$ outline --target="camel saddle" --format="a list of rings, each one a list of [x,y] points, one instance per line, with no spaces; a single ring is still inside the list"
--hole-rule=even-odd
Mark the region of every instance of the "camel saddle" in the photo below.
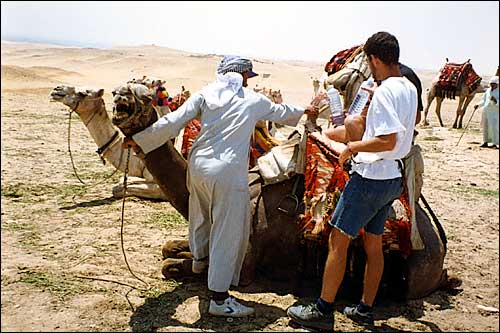
[[[461,64],[453,63],[446,63],[441,70],[436,91],[436,97],[455,99],[456,92],[461,90],[463,83],[468,87],[469,91],[473,91],[477,88],[481,81],[481,77],[473,70],[472,65],[469,61]]]
[[[325,72],[327,72],[328,76],[333,74],[339,71],[345,67],[345,65],[349,63],[357,55],[362,51],[362,45],[358,45],[338,52],[327,62],[324,68]]]
[[[298,216],[297,221],[301,231],[301,237],[305,243],[316,243],[326,246],[331,228],[327,222],[331,219],[337,202],[349,178],[349,174],[338,163],[338,153],[342,148],[342,144],[333,141],[327,142],[323,139],[306,135],[302,136],[297,132],[291,135],[289,140],[281,145],[273,148],[257,160],[257,166],[250,171],[254,172],[259,171],[264,186],[289,179],[298,174],[303,174],[305,191],[303,197],[298,199],[305,205],[304,213]],[[386,222],[383,238],[383,248],[386,253],[393,250],[400,250],[405,256],[409,256],[412,250],[423,249],[423,244],[415,222],[414,206],[409,203],[419,197],[416,192],[421,190],[421,182],[414,180],[423,174],[423,164],[419,158],[420,147],[415,146],[405,159],[406,180],[403,193],[394,203],[390,214]],[[361,230],[358,236],[362,238],[365,231]]]

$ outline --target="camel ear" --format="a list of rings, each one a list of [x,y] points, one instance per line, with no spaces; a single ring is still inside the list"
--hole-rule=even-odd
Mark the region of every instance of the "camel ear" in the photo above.
[[[104,93],[104,89],[99,89],[97,93],[97,95],[98,97],[102,97]]]
[[[446,57],[445,59],[447,64],[449,61],[449,59]]]

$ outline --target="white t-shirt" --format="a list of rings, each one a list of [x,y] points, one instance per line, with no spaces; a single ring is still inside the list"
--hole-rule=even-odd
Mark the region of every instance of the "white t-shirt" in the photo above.
[[[362,140],[366,140],[373,137],[395,133],[397,133],[397,139],[396,144],[393,150],[373,153],[369,152],[360,152],[355,156],[352,170],[365,178],[382,180],[387,179],[393,179],[401,176],[397,160],[401,159],[409,153],[411,147],[416,118],[417,106],[417,94],[415,86],[405,77],[390,77],[380,83],[381,84],[375,91],[367,113],[366,126]]]

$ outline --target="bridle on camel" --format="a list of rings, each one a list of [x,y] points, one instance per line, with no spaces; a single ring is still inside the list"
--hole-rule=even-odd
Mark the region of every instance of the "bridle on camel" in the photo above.
[[[107,180],[113,176],[116,172],[117,168],[108,176],[101,180],[95,183],[90,185],[84,182],[80,177],[77,172],[73,157],[72,155],[70,137],[71,139],[71,123],[72,113],[76,111],[81,101],[78,101],[75,107],[71,109],[69,113],[68,128],[68,150],[73,170],[76,177],[83,185],[91,186],[95,186]],[[103,146],[98,148],[96,151],[101,159],[101,160],[105,166],[105,161],[103,157],[104,152],[108,149],[118,136],[118,131],[116,130],[111,139],[106,142]],[[87,123],[85,123],[86,126],[93,120],[96,113],[94,114]],[[120,155],[119,166],[122,162],[123,150]]]
[[[124,215],[128,176],[130,156],[130,147],[128,147],[124,173],[123,188],[123,192],[121,212],[120,240],[122,253],[127,267],[132,276],[147,286],[145,289],[141,288],[125,283],[108,279],[90,277],[86,276],[76,276],[81,278],[115,283],[132,288],[124,295],[128,302],[133,312],[136,310],[128,298],[128,294],[133,290],[147,291],[151,290],[151,286],[145,281],[136,275],[132,270],[128,262],[124,245]],[[108,148],[118,135],[118,131],[116,131],[112,138],[102,147],[98,148],[97,153],[101,155]],[[69,122],[71,124],[71,114],[78,108],[79,101],[75,108],[70,111]],[[119,165],[121,165],[123,154],[123,150],[121,150]],[[70,126],[69,124],[68,135],[68,146],[69,148]],[[83,183],[77,174],[73,164],[75,174],[79,180]],[[115,173],[118,168],[117,167],[111,175]],[[92,117],[87,123],[86,125],[94,118]],[[138,98],[134,93],[133,96]],[[71,157],[71,150],[70,155]]]

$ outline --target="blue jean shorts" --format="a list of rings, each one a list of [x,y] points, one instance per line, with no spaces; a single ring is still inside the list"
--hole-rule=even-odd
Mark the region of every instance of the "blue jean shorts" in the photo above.
[[[383,235],[385,222],[388,216],[390,207],[395,199],[399,198],[403,190],[402,177],[385,180],[377,180],[364,178],[354,171],[347,183],[340,197],[331,220],[329,222],[330,225],[339,229],[352,238],[356,237],[362,227],[366,232],[376,235]]]

